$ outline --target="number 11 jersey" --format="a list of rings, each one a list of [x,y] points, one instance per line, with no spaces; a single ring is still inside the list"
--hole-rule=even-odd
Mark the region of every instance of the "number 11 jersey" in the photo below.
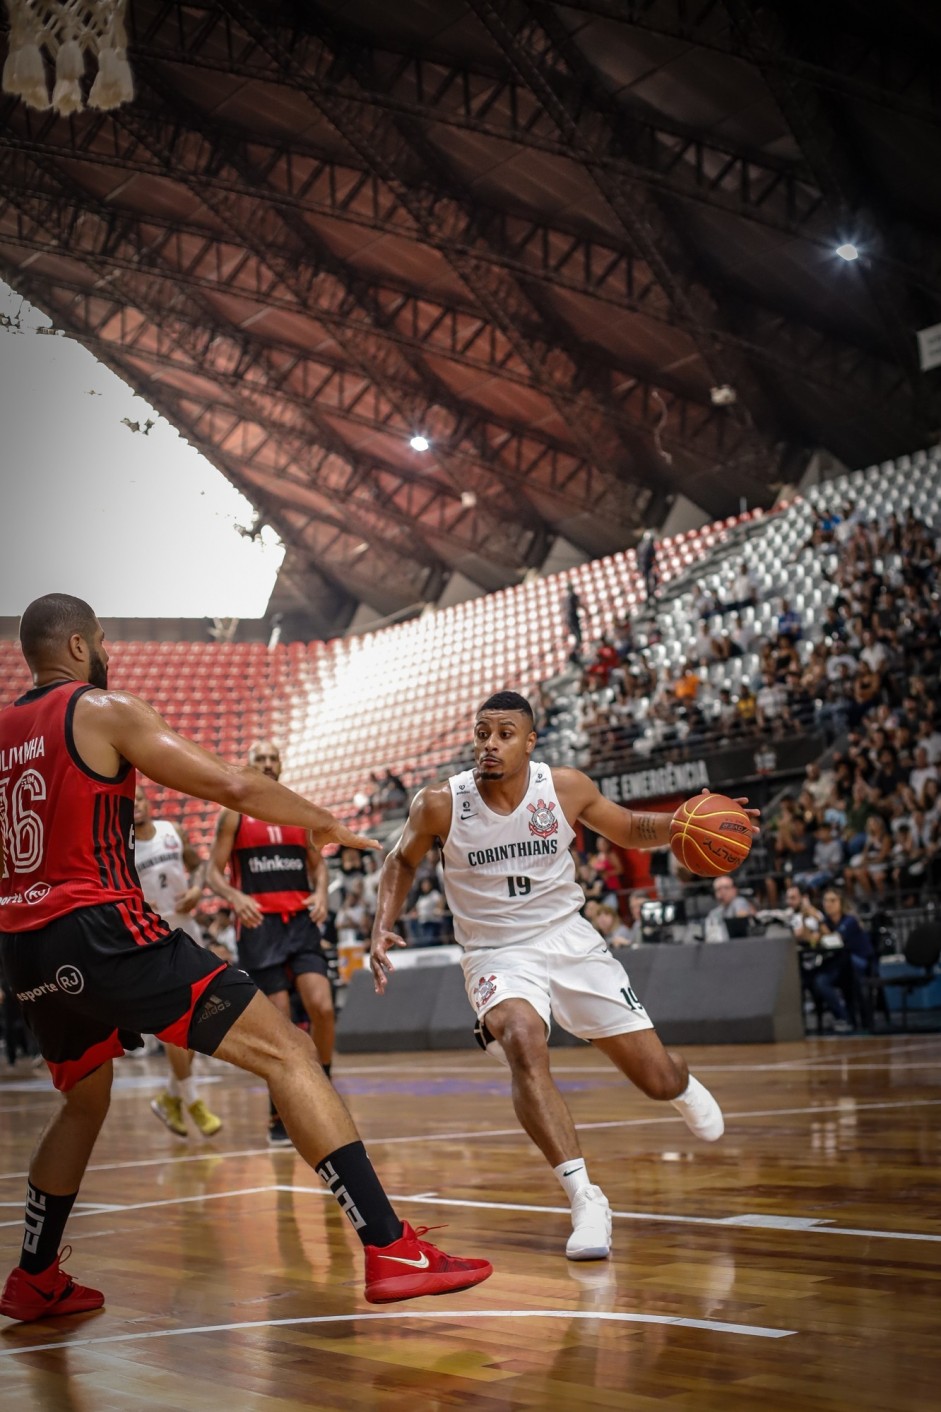
[[[273,825],[244,814],[239,817],[232,849],[230,864],[234,886],[252,896],[262,913],[289,916],[305,910],[305,901],[310,892],[307,857],[308,833],[302,827]]]
[[[479,792],[473,769],[449,778],[452,801],[452,822],[443,850],[445,896],[454,919],[455,938],[468,951],[536,941],[568,925],[584,906],[584,896],[576,880],[574,859],[570,851],[575,835],[557,802],[551,771],[546,764],[530,762],[528,789],[518,808],[506,816],[489,809]]]

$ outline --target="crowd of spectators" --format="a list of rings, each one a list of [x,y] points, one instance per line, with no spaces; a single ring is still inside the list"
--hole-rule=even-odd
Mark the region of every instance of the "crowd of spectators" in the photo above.
[[[694,750],[758,738],[773,742],[818,729],[831,740],[849,727],[857,727],[877,704],[898,701],[900,680],[908,673],[924,675],[924,663],[936,657],[939,621],[937,532],[908,513],[902,520],[892,514],[884,525],[866,520],[863,508],[847,503],[839,513],[819,514],[808,542],[797,554],[812,557],[832,600],[811,634],[789,598],[778,598],[770,632],[760,633],[754,610],[761,600],[758,580],[743,557],[732,567],[722,591],[712,592],[703,581],[691,592],[692,623],[686,660],[673,669],[659,662],[657,648],[670,626],[652,598],[635,617],[623,613],[590,649],[583,645],[580,610],[566,612],[573,641],[569,671],[540,694],[540,724],[546,732],[573,713],[577,764],[599,768],[628,754],[647,756],[656,751]],[[734,688],[714,666],[743,658]]]

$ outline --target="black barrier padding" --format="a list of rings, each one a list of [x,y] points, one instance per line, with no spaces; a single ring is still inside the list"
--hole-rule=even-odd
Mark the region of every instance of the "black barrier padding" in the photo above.
[[[668,1044],[712,1044],[784,1042],[803,1038],[800,981],[795,944],[789,933],[772,934],[709,945],[656,945],[616,951],[634,990],[647,1009],[662,1039]],[[345,1053],[472,1048],[474,1016],[465,994],[461,968],[454,966],[412,968],[393,975],[385,997],[375,995],[370,972],[354,972],[337,1028],[338,1048]],[[555,1047],[581,1044],[555,1024],[550,1043]]]

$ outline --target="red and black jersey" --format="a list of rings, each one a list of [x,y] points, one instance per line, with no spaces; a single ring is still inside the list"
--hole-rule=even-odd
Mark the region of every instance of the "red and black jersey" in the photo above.
[[[308,832],[301,827],[275,825],[241,814],[236,830],[231,856],[231,866],[234,885],[244,893],[251,895],[262,912],[289,915],[305,910],[305,902],[310,893],[307,856],[308,852]]]
[[[115,777],[100,776],[88,767],[79,756],[73,737],[73,717],[78,699],[93,687],[65,680],[34,689],[0,712],[0,824],[4,843],[5,871],[0,888],[0,932],[31,932],[76,909],[108,903],[125,904],[136,920],[142,944],[152,939],[147,933],[149,910],[145,907],[134,862],[133,811],[136,771],[126,762]]]

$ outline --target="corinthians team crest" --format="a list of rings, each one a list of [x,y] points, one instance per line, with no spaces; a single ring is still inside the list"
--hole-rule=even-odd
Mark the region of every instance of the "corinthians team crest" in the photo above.
[[[553,812],[556,808],[555,802],[547,802],[540,798],[535,805],[529,803],[527,807],[531,815],[529,827],[531,833],[542,838],[546,838],[558,831],[558,821]]]

